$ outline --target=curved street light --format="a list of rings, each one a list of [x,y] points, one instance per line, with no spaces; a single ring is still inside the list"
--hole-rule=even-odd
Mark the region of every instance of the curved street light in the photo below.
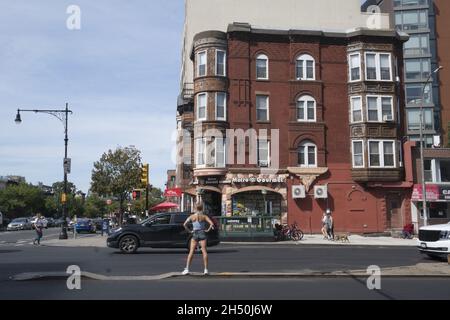
[[[64,126],[65,136],[64,142],[65,142],[64,172],[64,193],[61,200],[63,204],[63,217],[62,215],[63,222],[61,226],[61,232],[58,238],[62,240],[68,239],[67,230],[67,223],[66,219],[67,215],[67,200],[68,186],[67,175],[69,172],[70,161],[67,157],[68,135],[68,113],[72,114],[72,111],[68,109],[68,105],[66,102],[66,106],[64,110],[45,110],[35,109],[31,110],[23,109],[18,109],[16,114],[15,123],[19,125],[22,121],[20,112],[26,112],[43,113],[51,115],[55,117],[62,122]]]
[[[424,115],[423,110],[425,94],[425,90],[433,75],[437,73],[444,68],[440,66],[436,69],[430,73],[426,81],[423,86],[421,102],[420,109],[420,157],[421,165],[422,187],[422,193],[424,224],[426,227],[428,224],[428,214],[426,194],[426,187],[424,161],[424,143],[423,139],[424,121]]]

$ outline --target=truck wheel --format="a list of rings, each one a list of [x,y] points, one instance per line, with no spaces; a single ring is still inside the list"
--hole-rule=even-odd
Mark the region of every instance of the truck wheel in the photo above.
[[[122,237],[119,243],[119,247],[122,252],[128,254],[132,254],[136,252],[139,246],[138,239],[134,236],[128,235],[123,237]]]

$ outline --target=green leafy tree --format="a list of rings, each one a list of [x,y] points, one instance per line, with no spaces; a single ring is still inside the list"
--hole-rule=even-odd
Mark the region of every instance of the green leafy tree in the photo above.
[[[54,192],[53,196],[47,198],[45,201],[46,212],[48,216],[62,216],[62,209],[61,196],[64,191],[64,182],[55,182],[52,186]],[[75,215],[79,216],[83,216],[84,212],[84,201],[81,197],[77,195],[77,191],[76,186],[72,183],[68,181],[67,204],[67,211],[69,216],[73,216]]]
[[[103,197],[115,197],[119,203],[119,224],[122,220],[125,207],[125,203],[134,188],[139,185],[141,170],[141,152],[133,147],[127,147],[123,148],[119,147],[115,151],[110,150],[102,155],[101,159],[94,163],[94,168],[92,172],[91,191]]]
[[[85,215],[88,217],[93,218],[98,217],[102,217],[108,214],[109,209],[105,199],[101,198],[96,194],[94,193],[89,195],[86,199],[85,206]]]
[[[11,185],[0,191],[0,210],[10,219],[18,217],[29,216],[33,215],[39,212],[44,212],[45,208],[45,195],[43,191],[37,187],[25,183],[21,183],[17,185]]]

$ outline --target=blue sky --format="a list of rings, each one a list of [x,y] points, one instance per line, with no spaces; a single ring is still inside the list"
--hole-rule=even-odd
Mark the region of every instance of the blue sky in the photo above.
[[[70,0],[27,0],[0,0],[0,175],[16,175],[25,176],[28,182],[49,184],[62,180],[62,161],[64,149],[63,125],[54,118],[45,114],[22,113],[22,125],[17,126],[14,121],[17,108],[64,108],[66,101],[74,112],[69,121],[69,155],[72,159],[72,173],[68,178],[86,193],[89,189],[92,165],[106,150],[120,146],[133,145],[142,151],[143,160],[150,164],[150,180],[153,185],[163,188],[166,176],[166,170],[174,167],[171,156],[174,145],[172,136],[175,128],[176,101],[179,85],[181,41],[184,15],[183,0]],[[81,8],[81,30],[70,30],[66,28],[67,7],[74,4]]]

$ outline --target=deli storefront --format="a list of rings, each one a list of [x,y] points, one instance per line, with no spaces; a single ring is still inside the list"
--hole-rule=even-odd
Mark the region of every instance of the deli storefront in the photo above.
[[[429,216],[429,220],[430,224],[437,224],[446,223],[450,221],[450,184],[426,184],[426,199]],[[414,185],[412,197],[412,210],[413,222],[422,222],[418,224],[422,226],[423,216],[423,188],[421,184]],[[418,220],[415,221],[414,217]]]

